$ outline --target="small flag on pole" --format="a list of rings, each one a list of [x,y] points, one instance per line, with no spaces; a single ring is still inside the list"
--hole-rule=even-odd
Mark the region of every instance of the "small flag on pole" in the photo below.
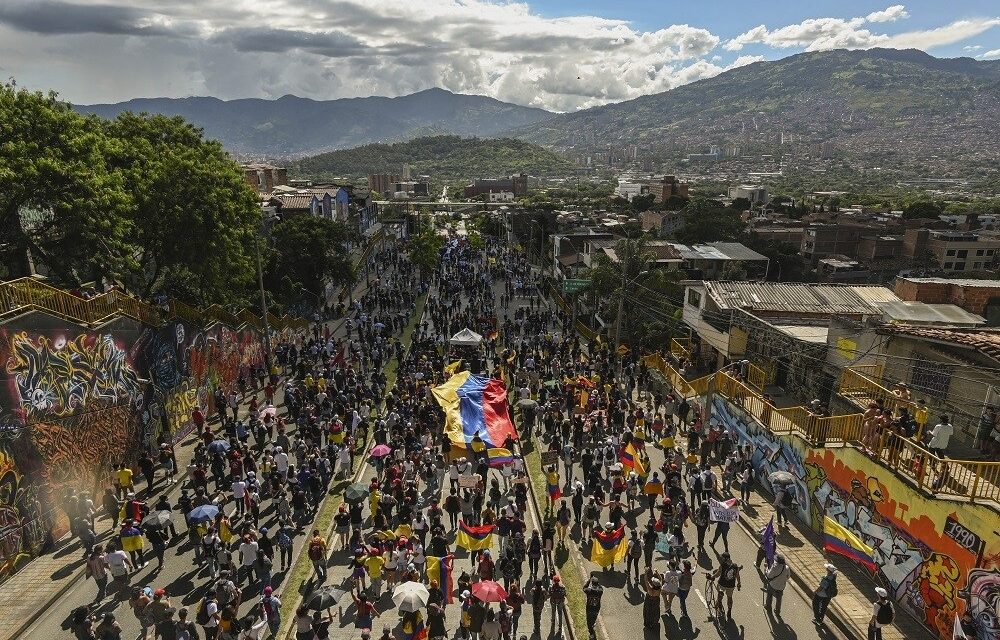
[[[770,520],[761,533],[761,543],[765,556],[768,567],[773,564],[776,551],[776,541],[773,515]]]

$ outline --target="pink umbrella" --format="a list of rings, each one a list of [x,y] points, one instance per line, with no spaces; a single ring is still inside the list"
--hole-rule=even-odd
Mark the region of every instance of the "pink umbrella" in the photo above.
[[[383,444],[379,444],[374,447],[370,452],[370,456],[376,458],[384,457],[390,454],[391,448]]]
[[[472,595],[483,602],[499,602],[506,599],[508,595],[504,588],[497,582],[490,580],[482,580],[472,585]]]
[[[259,419],[264,420],[266,416],[270,416],[272,419],[276,417],[276,408],[272,405],[268,405],[259,412]]]

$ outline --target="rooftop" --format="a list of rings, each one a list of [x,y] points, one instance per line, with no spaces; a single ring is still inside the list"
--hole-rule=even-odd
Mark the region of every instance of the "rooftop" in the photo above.
[[[914,277],[898,276],[898,279],[910,282],[919,283],[924,283],[947,284],[970,288],[1000,288],[1000,280],[992,279],[951,278],[933,277]]]
[[[885,319],[890,322],[897,322],[903,324],[930,324],[969,327],[985,325],[986,320],[981,316],[969,312],[953,304],[933,304],[911,301],[881,302],[879,306],[885,311]]]
[[[973,349],[993,359],[1000,361],[1000,330],[980,329],[964,329],[923,327],[908,325],[886,325],[881,330],[886,333],[915,337],[962,347]]]
[[[883,315],[879,303],[901,301],[889,288],[878,286],[732,281],[703,281],[703,285],[720,309],[743,309],[761,311],[821,314]]]

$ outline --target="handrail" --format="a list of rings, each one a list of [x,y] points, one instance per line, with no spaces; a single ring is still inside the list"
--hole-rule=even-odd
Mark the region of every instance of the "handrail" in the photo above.
[[[235,316],[217,305],[201,310],[171,299],[163,309],[117,289],[88,298],[81,297],[48,284],[35,278],[26,277],[0,283],[0,317],[36,310],[48,313],[78,324],[92,326],[102,324],[118,316],[127,316],[149,326],[158,326],[168,319],[174,318],[200,325],[205,325],[217,322],[236,327],[247,323],[260,329],[261,323],[260,318],[245,310]],[[272,326],[276,329],[308,327],[308,321],[300,318],[277,318],[272,315]]]
[[[745,411],[773,434],[801,437],[813,446],[852,446],[864,452],[902,477],[908,478],[920,488],[934,495],[1000,502],[1000,462],[991,462],[940,458],[917,442],[887,430],[865,435],[864,414],[858,413],[819,417],[804,406],[777,408],[759,390],[722,370],[690,382],[658,352],[642,358],[646,367],[660,373],[677,391],[686,397],[705,394],[711,389]],[[863,374],[846,370],[841,382],[848,381],[848,391],[869,392],[876,387],[889,395],[885,399],[887,406],[902,406],[902,401]]]
[[[843,370],[838,387],[840,394],[856,400],[878,401],[884,407],[895,413],[901,408],[906,408],[912,416],[917,406],[915,402],[898,397],[885,387],[864,373],[856,370],[852,367]]]

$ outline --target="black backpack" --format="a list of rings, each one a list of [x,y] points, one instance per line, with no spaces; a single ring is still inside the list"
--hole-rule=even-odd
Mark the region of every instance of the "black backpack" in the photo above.
[[[894,617],[894,608],[890,600],[883,603],[880,603],[876,614],[876,622],[881,625],[887,625],[892,624]]]
[[[838,592],[837,582],[835,577],[831,577],[826,589],[826,593],[828,598],[833,598],[837,596]]]
[[[207,610],[208,598],[203,598],[200,606],[196,614],[196,623],[202,626],[206,625],[209,621],[209,615]]]

